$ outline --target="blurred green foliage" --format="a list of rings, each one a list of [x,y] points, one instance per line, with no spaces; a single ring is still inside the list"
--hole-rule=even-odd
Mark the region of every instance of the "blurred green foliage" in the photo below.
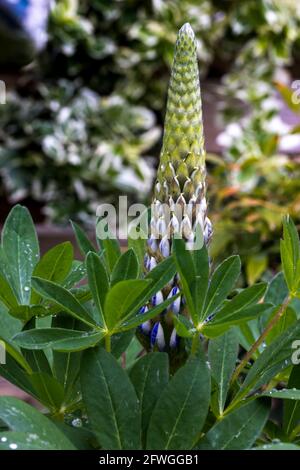
[[[300,49],[300,6],[296,0],[252,0],[242,1],[194,0],[129,0],[125,1],[93,0],[57,0],[51,14],[48,47],[22,76],[15,91],[9,94],[6,106],[0,107],[0,172],[4,189],[14,202],[28,196],[43,203],[46,217],[57,222],[65,222],[69,217],[89,223],[99,202],[115,200],[119,193],[126,193],[142,200],[150,195],[155,159],[158,155],[171,59],[177,30],[185,22],[190,21],[199,42],[198,53],[201,76],[219,83],[218,90],[224,99],[219,104],[223,123],[228,124],[223,135],[224,150],[222,155],[208,157],[210,212],[215,224],[213,250],[216,255],[239,247],[245,259],[248,280],[254,282],[268,266],[277,266],[278,250],[273,241],[278,238],[282,214],[289,211],[299,224],[300,184],[299,160],[289,158],[281,147],[283,135],[274,124],[280,111],[275,101],[279,90],[274,85],[279,71],[284,68],[297,75],[296,65]]]

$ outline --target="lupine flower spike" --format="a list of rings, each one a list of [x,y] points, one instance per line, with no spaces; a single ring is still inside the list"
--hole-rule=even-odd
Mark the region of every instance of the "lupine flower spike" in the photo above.
[[[205,178],[206,174],[204,140],[199,77],[197,61],[196,40],[191,26],[187,22],[180,30],[176,42],[174,59],[169,87],[163,142],[155,187],[152,207],[150,235],[145,263],[146,272],[154,268],[160,261],[170,255],[173,234],[180,232],[187,243],[194,243],[196,225],[202,228],[204,242],[208,244],[212,234],[212,226],[207,214],[206,191]],[[173,326],[173,316],[184,313],[184,299],[178,297],[165,313],[153,322],[150,327],[149,322],[141,326],[142,334],[149,337],[149,347],[161,350],[169,350],[178,347],[179,340]],[[162,292],[158,292],[152,299],[153,306],[178,293],[180,286],[177,276]]]

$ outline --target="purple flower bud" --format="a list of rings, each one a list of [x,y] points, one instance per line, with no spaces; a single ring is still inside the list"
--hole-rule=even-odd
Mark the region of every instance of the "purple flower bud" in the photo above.
[[[151,348],[152,346],[153,348],[156,343],[157,345],[159,350],[162,351],[165,347],[165,341],[163,328],[159,322],[156,322],[152,329],[150,339]]]
[[[164,301],[163,295],[161,291],[158,291],[152,298],[152,304],[154,307],[160,304]]]
[[[149,263],[149,268],[148,270],[150,271],[156,267],[157,265],[157,263],[154,257],[151,257]]]
[[[170,341],[169,345],[171,349],[175,349],[178,345],[180,340],[179,336],[178,336],[175,328],[174,328],[171,335],[170,340]]]
[[[139,328],[142,332],[143,334],[148,335],[149,335],[151,331],[152,325],[150,320],[149,320],[145,322],[140,325]]]
[[[164,237],[161,241],[159,245],[159,249],[163,257],[166,258],[170,255],[170,243],[167,237]]]
[[[175,300],[168,308],[168,310],[173,312],[174,314],[178,314],[180,310],[181,299],[180,296],[179,297],[175,299]],[[176,286],[174,286],[170,292],[168,296],[168,300],[179,292],[179,288]]]

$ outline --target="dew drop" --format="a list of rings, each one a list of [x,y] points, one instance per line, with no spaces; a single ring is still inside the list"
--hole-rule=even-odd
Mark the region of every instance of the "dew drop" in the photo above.
[[[77,418],[73,419],[71,424],[72,424],[73,427],[77,427],[77,428],[82,426],[82,420],[80,418]]]
[[[15,450],[18,448],[17,444],[13,443],[12,442],[9,446],[10,449]]]
[[[6,442],[7,441],[7,437],[1,437],[1,442]]]

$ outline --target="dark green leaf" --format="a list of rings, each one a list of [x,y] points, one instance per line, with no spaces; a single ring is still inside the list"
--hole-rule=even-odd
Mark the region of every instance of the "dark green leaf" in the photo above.
[[[296,450],[300,450],[300,446],[298,446],[294,444],[282,442],[278,442],[280,443],[272,444],[265,444],[265,445],[253,448],[253,450],[257,450],[261,451],[265,450],[266,451],[272,450],[270,451],[277,451]]]
[[[179,316],[174,316],[174,320],[173,318],[175,328],[177,333],[180,337],[190,338],[194,335],[195,331],[192,324],[191,323],[184,315],[177,315]]]
[[[128,247],[129,249],[133,249],[138,259],[139,263],[139,272],[142,272],[143,267],[144,263],[144,259],[146,242],[146,238],[143,238],[142,236],[137,239],[132,238],[131,233],[132,232],[129,232],[128,241]]]
[[[88,332],[84,331],[71,330],[60,328],[36,328],[38,329],[28,330],[15,335],[14,340],[20,347],[31,350],[38,350],[48,348],[58,351],[64,352],[73,351],[79,351],[96,345],[103,338],[104,333],[97,331]]]
[[[231,256],[221,263],[215,271],[212,277],[207,294],[206,299],[204,311],[203,318],[207,318],[211,314],[216,311],[219,306],[221,305],[233,288],[239,276],[241,264],[239,256]]]
[[[150,420],[147,436],[147,450],[187,450],[192,448],[197,437],[201,431],[208,411],[210,396],[210,382],[209,371],[205,360],[201,357],[194,356],[180,369],[176,373],[170,382],[164,389],[160,397],[157,402]]]
[[[265,401],[255,400],[241,407],[226,415],[211,428],[197,447],[200,450],[243,450],[251,448],[251,447],[259,436],[268,418],[270,408]]]
[[[177,270],[180,276],[180,280],[183,291],[185,298],[189,311],[195,325],[197,325],[199,319],[193,299],[191,288],[195,281],[196,277],[195,267],[192,256],[191,251],[187,250],[184,240],[175,238],[173,241],[173,252],[174,258],[176,265]]]
[[[107,222],[103,219],[98,222],[97,223],[96,231],[97,239],[101,249],[105,252],[105,257],[108,270],[111,273],[117,261],[121,255],[120,245],[117,239],[112,234],[107,226]],[[102,239],[98,236],[101,231],[106,234],[106,238]]]
[[[67,289],[69,289],[78,284],[86,275],[86,270],[84,265],[85,264],[79,261],[75,260],[74,260],[70,271],[69,273],[62,283],[63,287]]]
[[[37,317],[41,316],[42,317],[50,314],[50,313],[44,306],[40,305],[19,305],[19,306],[11,308],[8,313],[13,317],[17,319],[21,320],[26,323],[27,322],[32,318],[36,316]]]
[[[92,327],[97,326],[87,311],[74,296],[67,290],[61,286],[50,281],[45,280],[38,278],[32,277],[32,283],[33,287],[39,294],[48,299],[53,301],[54,303],[58,305],[65,311],[79,320],[88,325]]]
[[[244,323],[256,318],[260,315],[269,310],[270,306],[269,304],[257,304],[246,308],[240,312],[233,313],[232,316],[230,313],[225,317],[222,318],[217,315],[215,319],[213,319],[209,322],[203,326],[201,330],[204,335],[210,338],[214,338],[227,331],[230,327],[239,325],[243,325]]]
[[[274,276],[270,282],[264,299],[265,302],[273,304],[275,306],[282,304],[284,300],[287,296],[288,294],[288,290],[284,276],[282,272],[280,272]]]
[[[299,237],[295,226],[292,220],[289,216],[285,216],[283,220],[283,233],[284,237],[280,244],[281,258],[284,273],[287,284],[291,293],[296,293],[300,280],[300,250]]]
[[[292,343],[299,338],[300,330],[300,319],[295,324],[290,327],[273,341],[271,345],[267,347],[252,366],[237,396],[244,395],[258,388],[269,381],[277,374],[288,367],[292,364]]]
[[[295,389],[294,387],[293,389],[289,389],[273,390],[266,392],[265,392],[261,395],[265,396],[269,396],[268,397],[281,399],[288,400],[299,401],[300,399],[300,389]]]
[[[74,447],[61,431],[46,417],[41,413],[31,406],[18,399],[11,397],[0,397],[0,418],[8,427],[11,430],[1,434],[2,439],[0,440],[2,449],[16,449],[15,444],[19,450],[32,448],[55,450],[74,450]],[[7,437],[7,440],[2,438]]]
[[[48,251],[41,259],[35,267],[33,272],[33,276],[38,277],[49,280],[57,283],[61,283],[66,277],[70,271],[72,265],[73,257],[73,245],[69,242],[65,242],[56,246]],[[40,296],[33,292],[31,296],[31,303],[35,304],[39,302]]]
[[[244,311],[248,307],[254,304],[260,300],[263,296],[266,290],[267,284],[265,283],[260,283],[249,287],[243,290],[232,299],[228,302],[218,311],[216,315],[216,319],[220,321],[229,319],[230,318],[238,313]]]
[[[96,308],[100,317],[100,323],[104,325],[104,309],[105,299],[107,294],[109,290],[109,281],[106,270],[99,256],[95,253],[90,252],[87,256],[86,262],[88,277],[89,286],[91,291]]]
[[[71,224],[74,231],[77,243],[83,256],[87,255],[90,252],[96,252],[96,250],[82,229],[79,225],[72,221],[71,220]]]
[[[288,436],[300,422],[300,401],[288,400],[284,402],[283,429]],[[292,392],[295,387],[299,392],[300,386],[300,365],[295,365],[292,370],[289,380],[288,384],[288,388],[292,390]]]
[[[17,307],[18,306],[18,302],[16,298],[13,290],[10,286],[6,279],[0,273],[0,300],[8,309]]]
[[[101,447],[107,450],[136,450],[141,448],[141,419],[138,401],[134,388],[129,379],[126,373],[111,354],[107,353],[103,348],[87,350],[83,355],[83,365],[81,373],[81,385],[84,403],[85,403],[89,420]]]
[[[145,280],[130,280],[126,281],[122,281],[116,284],[111,288],[106,297],[104,310],[105,324],[111,330],[120,323],[131,315],[131,307],[140,296],[147,288],[149,285],[149,281]]]
[[[211,374],[217,388],[217,393],[218,411],[219,415],[222,415],[224,409],[228,391],[231,377],[234,370],[237,358],[239,344],[238,335],[235,329],[231,329],[223,335],[216,339],[210,341],[208,351],[211,368]]]
[[[122,254],[116,263],[112,272],[111,279],[111,284],[112,286],[117,283],[124,280],[135,279],[138,277],[139,271],[139,263],[135,253],[131,248],[128,251]]]
[[[138,326],[146,321],[153,319],[155,317],[164,311],[167,307],[173,303],[175,299],[179,296],[179,292],[178,294],[166,300],[160,304],[144,313],[143,314],[139,313],[133,317],[130,317],[130,319],[124,322],[118,329],[121,331],[126,331],[130,329],[138,327]]]
[[[8,268],[8,275],[7,279],[10,283],[20,303],[25,305],[29,303],[31,288],[31,277],[35,266],[39,258],[39,247],[36,233],[32,219],[28,210],[20,205],[16,205],[9,214],[4,225],[2,233],[2,245]]]
[[[60,412],[63,405],[65,396],[64,393],[64,389],[61,383],[56,380],[52,375],[45,373],[42,371],[33,373],[30,377],[31,381],[38,396],[38,400],[42,403],[54,413]]]
[[[164,353],[150,353],[140,359],[135,363],[130,372],[130,378],[135,388],[141,409],[142,417],[142,432],[144,437],[146,432],[152,412],[157,401],[168,382],[169,378],[169,372],[168,355]]]

